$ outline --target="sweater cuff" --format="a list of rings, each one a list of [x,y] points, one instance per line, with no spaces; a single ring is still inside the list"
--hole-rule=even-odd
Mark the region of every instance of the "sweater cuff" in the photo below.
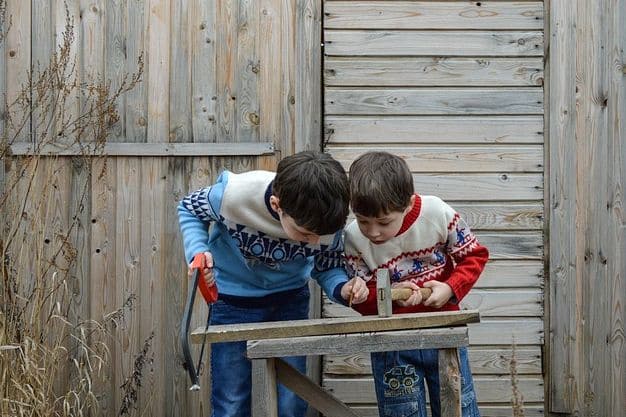
[[[334,299],[336,302],[345,306],[349,306],[346,300],[344,300],[341,294],[341,290],[345,282],[341,282],[343,283],[338,284],[335,288],[332,295]]]

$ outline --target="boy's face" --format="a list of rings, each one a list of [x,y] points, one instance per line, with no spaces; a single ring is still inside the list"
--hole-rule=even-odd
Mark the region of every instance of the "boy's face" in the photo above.
[[[319,244],[320,240],[320,236],[298,225],[292,217],[285,213],[280,207],[278,198],[274,196],[270,196],[270,204],[273,210],[277,212],[283,229],[289,238],[296,241],[305,242],[311,244]]]
[[[402,226],[404,218],[412,208],[415,198],[416,197],[412,196],[410,205],[403,211],[394,211],[374,217],[363,216],[359,214],[355,214],[358,226],[362,234],[369,239],[372,243],[381,244],[389,240],[398,234]]]

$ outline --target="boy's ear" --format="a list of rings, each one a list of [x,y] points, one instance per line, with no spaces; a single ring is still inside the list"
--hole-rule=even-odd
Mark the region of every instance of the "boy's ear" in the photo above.
[[[412,209],[415,203],[416,195],[414,194],[410,197],[410,201],[408,207],[405,209],[404,214],[405,215],[409,213]]]
[[[279,198],[273,195],[271,195],[269,199],[270,205],[272,209],[276,212],[278,212],[280,209]]]

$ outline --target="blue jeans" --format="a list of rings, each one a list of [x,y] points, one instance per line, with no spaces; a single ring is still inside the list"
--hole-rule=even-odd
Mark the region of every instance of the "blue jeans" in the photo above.
[[[246,342],[236,342],[216,343],[211,345],[212,413],[212,417],[251,417],[251,363],[246,357]],[[309,295],[308,285],[297,290],[290,291],[283,297],[273,295],[260,299],[254,299],[234,297],[219,300],[212,306],[211,324],[229,324],[308,319]],[[278,390],[279,417],[304,417],[306,413],[307,403],[279,383]],[[306,373],[306,356],[282,358],[302,373]]]
[[[371,354],[373,373],[380,417],[427,417],[425,380],[428,386],[432,417],[441,417],[441,411],[439,395],[438,349],[422,349],[390,352],[376,352]],[[461,393],[462,417],[480,417],[466,348],[459,348],[459,354],[461,377]]]

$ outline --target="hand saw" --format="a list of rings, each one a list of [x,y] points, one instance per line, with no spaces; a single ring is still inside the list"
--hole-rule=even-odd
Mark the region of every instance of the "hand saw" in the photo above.
[[[203,271],[205,254],[201,253],[195,256],[191,264],[192,273],[191,280],[191,284],[189,288],[185,309],[181,323],[179,337],[184,358],[183,366],[187,370],[192,384],[189,391],[200,391],[199,378],[205,346],[206,336],[202,343],[199,358],[196,366],[194,366],[189,345],[189,329],[193,307],[197,290],[199,289],[207,304],[208,310],[207,320],[205,330],[205,334],[209,327],[212,307],[213,303],[217,302],[218,293],[216,284],[210,286],[206,283]]]

